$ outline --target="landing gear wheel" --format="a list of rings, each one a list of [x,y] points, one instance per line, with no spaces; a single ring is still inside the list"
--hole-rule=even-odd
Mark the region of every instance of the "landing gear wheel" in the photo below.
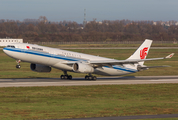
[[[89,78],[90,77],[86,75],[85,78],[85,80],[88,80]]]
[[[64,75],[64,79],[68,79],[68,75]]]
[[[95,75],[94,77],[93,75],[92,80],[96,81],[97,77]]]
[[[72,78],[72,76],[70,75],[61,75],[61,77],[59,78],[63,79],[67,79],[71,80]]]
[[[85,78],[85,80],[94,80],[94,81],[98,78],[95,76],[90,76],[86,75]]]
[[[20,65],[16,65],[16,68],[20,69],[22,67]]]
[[[20,64],[21,60],[16,60],[17,66],[16,64],[16,68],[20,69],[21,68]]]
[[[69,74],[68,79],[71,80],[72,78],[71,74],[70,76]]]
[[[89,76],[89,80],[92,80],[92,76]]]
[[[66,77],[63,75],[62,74],[60,78],[63,79]]]

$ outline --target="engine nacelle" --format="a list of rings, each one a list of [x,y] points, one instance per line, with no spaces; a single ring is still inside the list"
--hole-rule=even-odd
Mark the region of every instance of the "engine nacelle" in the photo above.
[[[51,71],[51,67],[42,65],[40,64],[31,64],[30,67],[32,71],[39,72],[50,72]]]
[[[94,68],[91,66],[87,64],[81,63],[76,63],[74,64],[73,65],[73,70],[74,72],[85,73],[93,73],[94,72]]]

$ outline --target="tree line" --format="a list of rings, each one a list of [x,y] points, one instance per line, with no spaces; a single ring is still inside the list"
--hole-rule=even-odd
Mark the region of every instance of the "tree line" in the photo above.
[[[101,22],[97,22],[96,20],[91,21],[86,23],[85,27],[84,28],[82,24],[78,24],[77,22],[68,21],[52,22],[47,21],[46,17],[42,17],[38,20],[29,20],[27,19],[22,22],[18,21],[10,20],[5,20],[1,19],[0,22],[0,38],[4,38],[8,37],[13,38],[21,38],[26,42],[86,42],[90,42],[97,41],[95,42],[100,42],[127,41],[142,41],[145,39],[151,39],[159,41],[174,41],[178,39],[178,26],[176,25],[168,25],[170,26],[163,25],[157,21],[157,25],[153,24],[153,21],[139,21],[121,20],[117,20],[113,21],[105,20]]]

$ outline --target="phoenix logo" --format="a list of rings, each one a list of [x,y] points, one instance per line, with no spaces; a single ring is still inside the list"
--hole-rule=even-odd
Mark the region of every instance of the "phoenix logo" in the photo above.
[[[144,59],[147,55],[146,51],[148,50],[148,47],[146,47],[141,50],[140,51],[140,59]]]

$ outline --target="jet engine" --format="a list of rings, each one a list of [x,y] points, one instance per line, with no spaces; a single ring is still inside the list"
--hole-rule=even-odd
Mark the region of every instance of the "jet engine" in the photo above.
[[[40,64],[31,64],[30,67],[32,71],[39,72],[50,72],[51,71],[51,67],[42,65]]]
[[[93,73],[94,72],[94,68],[91,66],[87,64],[81,63],[76,63],[74,64],[73,65],[73,70],[74,72],[85,73]]]

